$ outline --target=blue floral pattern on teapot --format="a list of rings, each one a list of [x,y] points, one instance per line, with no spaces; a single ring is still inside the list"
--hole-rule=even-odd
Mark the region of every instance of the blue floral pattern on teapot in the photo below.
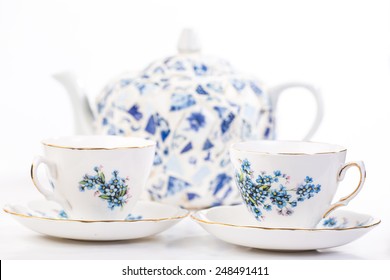
[[[96,110],[91,110],[87,99],[71,74],[65,73],[55,76],[69,92],[75,113],[75,125],[78,133],[92,133],[90,123],[94,120],[95,132],[102,134],[137,136],[155,140],[157,144],[153,170],[146,187],[150,199],[183,206],[187,208],[201,208],[224,204],[235,204],[240,202],[240,194],[234,183],[233,171],[229,163],[228,149],[232,143],[245,140],[274,139],[274,125],[273,110],[280,92],[289,87],[302,87],[312,92],[317,101],[317,118],[308,134],[307,139],[314,133],[321,119],[322,108],[318,92],[309,85],[300,83],[284,85],[265,92],[261,84],[255,79],[239,73],[227,61],[201,55],[199,46],[192,31],[186,29],[179,42],[179,54],[155,62],[136,75],[125,74],[107,85],[97,100]]]
[[[134,135],[157,140],[157,150],[154,163],[155,167],[147,187],[151,199],[180,205],[191,208],[199,208],[224,204],[239,203],[239,193],[235,187],[228,154],[228,148],[233,142],[245,139],[271,139],[274,135],[272,111],[269,99],[255,80],[240,77],[227,62],[219,60],[211,63],[202,57],[185,57],[177,56],[152,64],[136,78],[120,78],[106,87],[99,100],[97,125],[101,133],[129,135]]]

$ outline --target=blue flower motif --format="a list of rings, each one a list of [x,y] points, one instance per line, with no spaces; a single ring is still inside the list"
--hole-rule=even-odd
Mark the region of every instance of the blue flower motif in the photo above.
[[[274,170],[274,176],[277,177],[281,176],[282,175],[280,170],[276,170],[275,172]]]
[[[272,184],[273,180],[274,181],[272,177],[268,175],[266,175],[266,177],[265,175],[263,179],[266,185],[268,185]]]
[[[311,177],[307,176],[306,175],[305,182],[308,183],[312,183],[313,181],[313,179]]]
[[[58,217],[64,219],[68,219],[68,215],[67,214],[64,210],[60,210],[58,213]]]
[[[253,187],[253,183],[250,177],[248,176],[246,176],[245,181],[245,186],[247,189],[251,189]]]
[[[199,129],[205,126],[206,122],[205,116],[202,113],[198,112],[194,112],[186,119],[189,121],[190,129],[191,129],[195,131],[199,131]]]
[[[301,185],[297,188],[296,193],[299,197],[298,196],[298,201],[304,201],[305,199],[309,199],[315,195],[315,193],[319,193],[321,190],[321,185],[317,184],[317,185],[312,184],[311,182],[313,182],[313,179],[307,176],[305,180],[306,184]]]
[[[297,207],[299,203],[314,196],[321,191],[321,184],[313,184],[313,178],[306,176],[302,184],[295,188],[287,189],[285,185],[278,182],[282,180],[285,184],[289,184],[290,177],[278,170],[273,171],[272,175],[268,174],[265,172],[260,172],[255,181],[253,181],[253,170],[251,170],[251,163],[246,159],[241,161],[240,170],[235,172],[235,177],[236,183],[240,191],[242,197],[248,208],[260,222],[262,218],[262,210],[272,211],[274,206],[276,211],[281,215],[288,216],[294,213],[293,208]],[[273,187],[274,183],[279,183],[277,188]]]
[[[251,204],[250,208],[252,212],[255,216],[255,218],[259,220],[261,218],[262,214],[262,213],[256,206],[252,205]]]
[[[82,182],[83,182],[82,186],[83,190],[81,191],[84,191],[86,189],[90,190],[95,188],[95,186],[97,182],[97,180],[93,177],[89,177],[86,175],[85,175]]]
[[[283,185],[279,185],[279,190],[275,189],[272,190],[270,194],[270,198],[271,202],[279,208],[284,208],[291,197],[292,196],[288,194],[285,187]]]
[[[275,183],[279,182],[279,177],[281,176],[281,172],[277,170],[278,171],[274,171],[274,176],[268,175],[263,175],[262,177],[260,174],[256,180],[257,183],[261,185],[265,185],[269,186],[273,183]]]
[[[272,202],[272,203],[277,205],[278,208],[284,208],[287,204],[285,199],[282,198],[284,197],[277,196]]]
[[[86,174],[83,178],[83,180],[79,182],[79,190],[83,192],[87,189],[89,190],[94,189],[98,189],[95,193],[102,199],[107,201],[109,208],[113,210],[116,207],[122,207],[128,200],[128,187],[126,183],[126,179],[118,177],[119,173],[116,169],[112,173],[112,178],[107,182],[106,182],[104,173],[102,171],[100,167],[94,167],[94,171],[96,172],[96,175],[90,175]]]
[[[251,172],[251,168],[250,163],[247,159],[244,159],[242,162],[241,167],[244,172],[248,174]]]
[[[290,205],[293,207],[296,207],[297,205],[297,201],[293,201],[291,203],[290,201]]]
[[[323,226],[330,227],[334,227],[337,223],[337,221],[335,217],[329,217],[328,219],[324,220],[323,225]]]
[[[260,174],[256,180],[257,183],[261,185],[264,185],[265,183],[263,178]]]
[[[260,188],[255,188],[251,193],[252,197],[254,198],[256,202],[259,202],[256,204],[263,204],[267,198],[269,193],[268,192],[267,190]]]
[[[303,185],[299,186],[296,192],[297,196],[298,194],[300,198],[302,198],[306,196],[307,196],[308,192],[307,187],[306,185]]]
[[[266,205],[264,205],[263,209],[265,209],[267,211],[271,211],[272,210],[272,206],[268,204]]]

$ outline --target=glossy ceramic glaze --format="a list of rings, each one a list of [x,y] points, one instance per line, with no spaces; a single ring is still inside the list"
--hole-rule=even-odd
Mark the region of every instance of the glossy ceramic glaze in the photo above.
[[[322,220],[313,228],[304,229],[302,228],[267,228],[259,226],[258,222],[249,213],[244,205],[239,205],[235,206],[221,206],[199,211],[190,216],[195,221],[213,236],[226,242],[237,245],[253,248],[271,250],[293,251],[312,250],[324,249],[344,245],[357,239],[367,233],[379,224],[380,220],[365,214],[361,214],[349,211],[337,210],[328,217]]]
[[[200,45],[193,31],[185,29],[178,45],[179,53],[154,62],[137,74],[124,74],[108,84],[96,100],[96,107],[89,109],[88,102],[70,74],[61,74],[55,76],[68,90],[72,99],[78,131],[82,133],[90,131],[101,134],[124,135],[136,136],[155,140],[157,144],[154,166],[147,188],[147,194],[153,200],[179,205],[189,208],[201,208],[216,205],[238,203],[239,194],[234,186],[234,180],[231,171],[228,149],[231,143],[243,140],[256,139],[275,139],[275,126],[274,113],[279,94],[290,87],[302,87],[313,94],[317,102],[317,115],[313,120],[313,125],[305,138],[310,138],[318,127],[322,116],[322,103],[319,93],[313,86],[302,83],[291,83],[268,89],[254,77],[240,73],[226,61],[218,58],[205,56],[200,53]],[[92,119],[95,125],[92,131]],[[92,118],[91,111],[96,112]]]
[[[230,154],[235,174],[235,182],[248,209],[258,221],[259,225],[266,227],[289,227],[312,228],[325,216],[338,207],[345,205],[358,194],[364,184],[365,176],[365,168],[363,162],[352,162],[345,164],[347,150],[340,146],[322,143],[283,141],[249,141],[233,144],[230,150]],[[338,188],[338,184],[343,178],[347,169],[353,166],[358,167],[360,174],[360,180],[356,189],[349,195],[332,204],[333,199]]]
[[[109,241],[134,239],[148,237],[160,233],[174,225],[188,215],[188,211],[178,207],[147,201],[138,201],[134,207],[132,213],[127,213],[127,218],[123,220],[99,221],[72,220],[66,217],[66,213],[60,206],[55,203],[44,201],[33,201],[27,206],[13,205],[9,205],[4,208],[5,212],[11,215],[24,226],[38,233],[55,237],[71,239],[95,241]]]
[[[103,220],[124,219],[138,200],[144,187],[152,166],[155,148],[155,142],[138,138],[114,136],[73,136],[47,139],[43,141],[44,155],[36,157],[31,168],[31,175],[34,183],[39,191],[48,199],[60,203],[72,219],[93,220]],[[38,168],[41,163],[48,167],[48,177],[51,189],[43,187],[38,178]]]

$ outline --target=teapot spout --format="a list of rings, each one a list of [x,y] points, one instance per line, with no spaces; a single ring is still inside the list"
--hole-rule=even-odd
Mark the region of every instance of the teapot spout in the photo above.
[[[88,100],[87,96],[82,88],[79,84],[75,75],[71,72],[62,72],[60,73],[55,73],[52,77],[60,83],[66,90],[68,92],[73,110],[74,125],[76,134],[93,134],[93,113]]]

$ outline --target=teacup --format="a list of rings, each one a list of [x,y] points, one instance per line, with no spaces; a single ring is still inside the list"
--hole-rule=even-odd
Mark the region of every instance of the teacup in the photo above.
[[[363,186],[366,174],[363,162],[359,161],[345,163],[346,149],[340,146],[331,144],[308,142],[278,141],[250,141],[233,144],[229,152],[234,169],[236,184],[248,209],[262,226],[276,228],[313,228],[324,217],[340,206],[346,205],[356,196]],[[353,166],[358,167],[360,174],[360,180],[356,189],[349,195],[332,204],[333,199],[337,190],[339,181],[343,180],[346,171]]]
[[[44,156],[38,156],[34,159],[31,169],[31,177],[36,187],[47,199],[58,202],[64,209],[70,218],[81,220],[117,220],[124,219],[129,213],[139,198],[151,170],[155,151],[155,142],[141,138],[112,136],[70,136],[43,140]],[[53,190],[43,187],[38,179],[37,172],[40,164],[46,165],[48,178]]]

